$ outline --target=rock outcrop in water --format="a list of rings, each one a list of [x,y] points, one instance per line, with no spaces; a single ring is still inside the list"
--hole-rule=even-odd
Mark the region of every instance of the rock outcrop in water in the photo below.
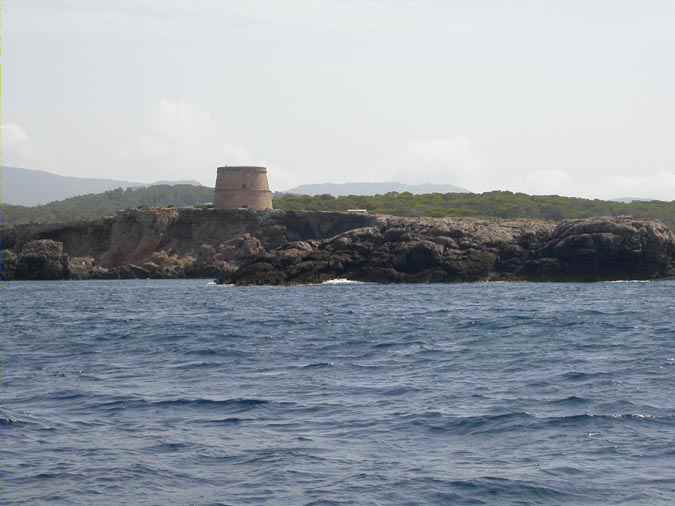
[[[488,280],[558,280],[651,279],[670,276],[675,250],[671,231],[659,222],[625,217],[577,220],[558,223],[532,220],[491,220],[460,218],[405,218],[349,213],[151,209],[122,212],[110,219],[64,225],[21,226],[1,231],[0,239],[5,245],[3,278],[30,279],[92,279],[214,277],[224,283],[249,284],[279,284],[319,282],[335,278],[383,282],[442,282]]]
[[[221,275],[222,281],[240,284],[267,284],[319,282],[339,277],[364,281],[391,282],[439,282],[493,280],[561,280],[644,279],[663,277],[670,273],[673,253],[673,238],[669,229],[659,223],[624,218],[584,220],[554,224],[530,221],[487,221],[460,219],[421,219],[385,218],[378,225],[352,230],[326,240],[291,243],[248,259],[238,270]]]

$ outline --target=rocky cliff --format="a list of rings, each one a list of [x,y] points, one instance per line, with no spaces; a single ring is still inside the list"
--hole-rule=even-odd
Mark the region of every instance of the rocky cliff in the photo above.
[[[16,269],[24,253],[37,246],[34,241],[54,241],[68,259],[67,275],[62,273],[60,277],[80,279],[94,278],[175,277],[190,277],[213,276],[221,271],[234,269],[247,258],[257,252],[270,251],[291,241],[317,239],[324,239],[351,229],[373,225],[377,220],[373,216],[344,213],[334,213],[231,210],[161,208],[120,212],[116,216],[104,219],[66,224],[35,225],[22,225],[0,229],[0,277],[7,279],[31,279],[37,276],[47,280],[58,276],[56,272],[48,276],[38,275],[28,276],[24,270]],[[39,247],[46,248],[55,247],[43,242]]]
[[[532,220],[506,220],[407,218],[331,212],[286,212],[282,211],[150,209],[127,211],[103,220],[64,225],[22,226],[0,230],[2,245],[0,275],[6,279],[47,279],[216,277],[223,283],[250,284],[277,284],[319,282],[334,278],[384,282],[440,282],[486,280],[562,280],[649,279],[670,276],[674,252],[672,232],[659,222],[622,217],[579,220],[558,223]]]

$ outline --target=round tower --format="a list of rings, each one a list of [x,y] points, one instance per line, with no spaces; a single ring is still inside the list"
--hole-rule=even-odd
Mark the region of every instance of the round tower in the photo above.
[[[269,189],[267,177],[267,169],[263,167],[243,166],[218,167],[214,199],[214,208],[219,209],[225,209],[248,208],[256,210],[272,209],[272,193]]]

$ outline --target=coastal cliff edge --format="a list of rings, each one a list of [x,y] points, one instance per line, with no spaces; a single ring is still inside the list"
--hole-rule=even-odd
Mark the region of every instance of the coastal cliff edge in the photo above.
[[[656,279],[670,276],[673,270],[674,242],[671,230],[658,221],[623,217],[604,217],[556,222],[533,220],[506,220],[471,218],[410,218],[354,213],[187,209],[163,208],[125,211],[106,219],[66,224],[16,226],[0,230],[0,279],[101,279],[213,277],[222,283],[247,284],[315,283],[337,278],[378,282],[444,282],[494,280],[587,281],[623,279]]]

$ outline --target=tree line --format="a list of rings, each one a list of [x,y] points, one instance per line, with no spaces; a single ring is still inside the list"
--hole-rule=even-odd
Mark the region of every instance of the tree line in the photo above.
[[[655,201],[637,201],[629,203],[557,196],[536,196],[505,191],[493,191],[480,194],[466,193],[429,194],[393,193],[369,196],[354,196],[334,197],[330,195],[311,196],[297,195],[286,195],[274,200],[275,208],[290,210],[306,210],[339,211],[350,209],[366,209],[370,212],[400,216],[461,217],[523,218],[554,220],[582,218],[596,216],[614,216],[627,215],[644,218],[658,219],[675,228],[675,202]]]
[[[192,206],[211,202],[213,198],[213,189],[206,187],[189,185],[161,185],[138,188],[117,189],[97,194],[88,194],[33,207],[5,205],[0,205],[0,224],[11,225],[27,223],[59,223],[100,218],[113,215],[119,210],[142,207],[166,207],[170,206],[181,207]]]
[[[403,216],[520,218],[555,220],[602,216],[630,215],[635,217],[657,219],[675,228],[675,202],[653,201],[638,201],[630,203],[555,196],[535,196],[504,191],[494,191],[480,194],[462,193],[433,194],[391,193],[368,196],[346,196],[336,197],[329,195],[308,196],[304,195],[275,194],[274,208],[285,210],[344,211],[350,209],[366,209],[370,212]],[[189,185],[161,185],[149,187],[121,189],[76,197],[35,207],[0,205],[0,223],[7,225],[26,223],[58,223],[99,218],[115,214],[119,210],[143,207],[176,207],[207,206],[213,199],[213,188]]]

